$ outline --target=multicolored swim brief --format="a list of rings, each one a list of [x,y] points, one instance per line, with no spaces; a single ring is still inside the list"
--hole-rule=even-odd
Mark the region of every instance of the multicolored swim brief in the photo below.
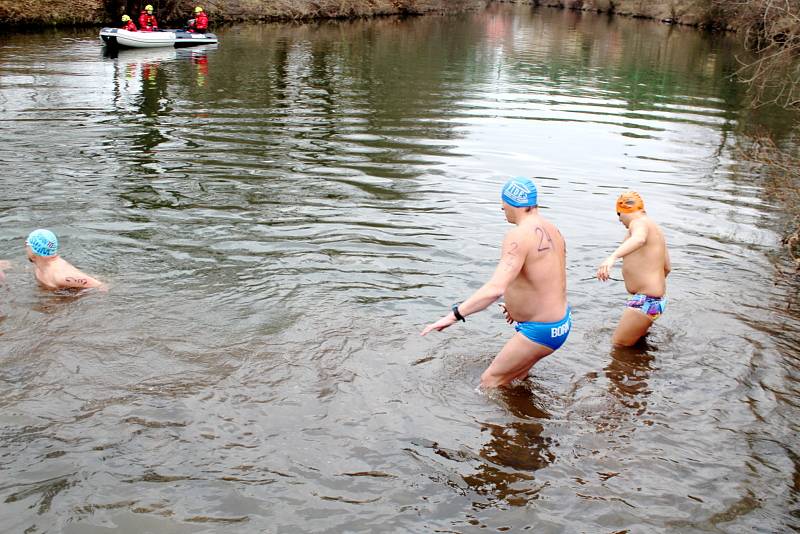
[[[643,294],[635,294],[629,298],[626,304],[627,307],[636,309],[647,315],[650,319],[654,321],[659,318],[666,308],[666,297],[654,297]]]

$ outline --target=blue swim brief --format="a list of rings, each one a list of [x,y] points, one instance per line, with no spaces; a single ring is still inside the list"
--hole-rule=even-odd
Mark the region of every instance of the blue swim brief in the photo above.
[[[571,309],[568,305],[563,319],[555,322],[518,322],[515,326],[516,331],[522,333],[525,337],[534,342],[545,346],[555,351],[563,345],[567,338],[571,329],[572,318],[571,315]]]
[[[628,308],[636,309],[647,315],[650,319],[654,321],[659,318],[664,311],[666,306],[666,297],[654,297],[643,294],[635,294],[629,298],[626,304]]]

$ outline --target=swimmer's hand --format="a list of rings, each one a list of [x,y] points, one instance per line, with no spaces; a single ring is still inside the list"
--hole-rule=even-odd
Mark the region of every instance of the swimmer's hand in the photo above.
[[[510,316],[510,314],[507,309],[505,303],[499,303],[498,305],[501,309],[505,319],[506,320],[508,324],[512,324],[516,321]]]
[[[433,323],[430,324],[424,328],[420,335],[423,336],[434,330],[441,331],[450,326],[457,320],[452,312]]]
[[[611,255],[602,262],[598,268],[596,274],[597,278],[601,281],[605,281],[609,280],[612,268],[617,258],[613,255]]]

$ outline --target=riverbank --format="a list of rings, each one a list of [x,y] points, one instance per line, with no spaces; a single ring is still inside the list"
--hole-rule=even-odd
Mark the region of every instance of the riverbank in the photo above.
[[[484,7],[490,0],[235,0],[218,1],[203,5],[214,23],[283,20],[304,20],[328,18],[344,18],[435,13],[452,13]],[[744,28],[749,21],[749,11],[758,10],[760,0],[731,5],[712,0],[524,0],[531,5],[620,15],[699,27],[733,30]],[[105,25],[116,21],[125,12],[135,18],[144,2],[121,0],[17,0],[0,0],[0,27],[17,26],[28,27]],[[151,0],[161,24],[182,23],[198,3],[192,0]]]
[[[344,18],[401,15],[419,15],[429,13],[451,13],[480,8],[486,5],[486,0],[280,0],[273,1],[257,0],[232,0],[202,3],[214,24],[232,22],[284,20],[304,20],[328,18]],[[127,13],[135,19],[143,2],[134,2],[114,0],[51,0],[0,0],[0,27],[15,27],[79,26],[106,25],[116,22],[121,14]],[[162,24],[182,23],[198,4],[196,1],[152,0],[151,4],[155,7],[157,17]]]
[[[735,31],[741,27],[742,21],[737,18],[739,6],[730,8],[723,8],[718,0],[653,0],[649,1],[641,0],[528,0],[530,4],[546,7],[569,9],[619,15],[628,17],[648,19],[668,23]]]

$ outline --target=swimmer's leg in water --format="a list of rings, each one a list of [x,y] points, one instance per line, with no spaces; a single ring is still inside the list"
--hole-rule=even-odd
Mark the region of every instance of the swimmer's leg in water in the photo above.
[[[646,334],[654,321],[647,315],[636,309],[630,308],[626,308],[612,337],[612,342],[615,346],[628,347],[636,344],[638,340]]]
[[[481,376],[481,387],[496,387],[508,384],[517,379],[525,378],[530,370],[539,360],[553,352],[551,348],[541,345],[530,340],[520,333],[516,333],[505,345]]]

